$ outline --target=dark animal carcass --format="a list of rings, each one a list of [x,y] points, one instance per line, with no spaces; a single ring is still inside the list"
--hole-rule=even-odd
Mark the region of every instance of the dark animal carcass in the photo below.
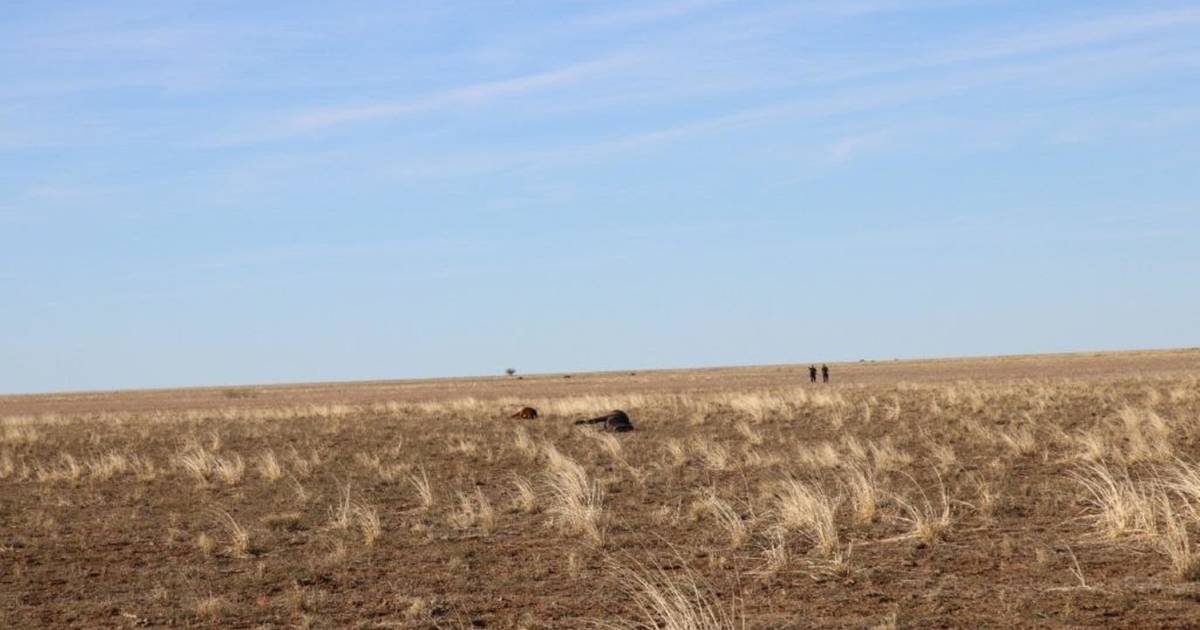
[[[615,410],[610,413],[603,416],[589,419],[578,420],[574,423],[578,425],[587,424],[601,424],[601,429],[605,431],[618,432],[632,431],[634,427],[627,414],[621,410]]]

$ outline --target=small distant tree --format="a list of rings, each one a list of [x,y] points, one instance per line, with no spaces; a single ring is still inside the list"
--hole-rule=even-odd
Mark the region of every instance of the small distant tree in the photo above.
[[[513,376],[516,372],[515,368],[509,368],[505,369],[505,373],[509,376]]]

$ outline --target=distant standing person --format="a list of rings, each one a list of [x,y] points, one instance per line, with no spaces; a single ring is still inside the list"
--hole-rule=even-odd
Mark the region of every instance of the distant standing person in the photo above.
[[[829,369],[827,365],[823,364],[821,368],[822,378],[823,383],[829,383]],[[815,375],[814,378],[815,381]]]
[[[809,371],[810,379],[810,383],[817,383],[817,369],[814,365],[810,365]]]

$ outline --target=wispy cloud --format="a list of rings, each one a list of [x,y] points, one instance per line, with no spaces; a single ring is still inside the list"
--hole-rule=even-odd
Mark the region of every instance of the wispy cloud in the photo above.
[[[884,146],[890,138],[890,132],[886,130],[878,130],[854,134],[839,139],[830,144],[827,148],[828,155],[836,162],[842,163],[850,161],[869,151],[876,150]]]
[[[1151,32],[1159,32],[1200,24],[1200,9],[1183,9],[1120,14],[1062,23],[1046,27],[1019,30],[1004,34],[986,33],[974,33],[963,41],[931,44],[934,52],[904,56],[882,63],[860,63],[853,66],[815,74],[815,78],[844,80],[880,74],[924,70],[947,66],[973,64],[1048,53],[1060,53],[1086,46],[1120,43]]]
[[[506,98],[526,95],[573,84],[628,63],[628,57],[615,56],[602,59],[578,63],[550,70],[500,80],[479,82],[411,98],[308,109],[283,116],[282,122],[268,127],[222,138],[213,143],[218,146],[247,144],[280,139],[334,127],[394,118],[452,107],[479,105]]]
[[[575,25],[594,27],[624,26],[657,22],[686,15],[707,9],[734,3],[737,0],[676,0],[668,2],[642,2],[616,8],[609,8],[602,11],[585,15],[575,21]]]

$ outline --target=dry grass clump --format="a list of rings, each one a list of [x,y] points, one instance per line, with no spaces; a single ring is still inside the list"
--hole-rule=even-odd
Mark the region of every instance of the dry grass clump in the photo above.
[[[869,442],[867,447],[871,457],[875,470],[879,472],[896,472],[901,471],[910,466],[914,457],[895,446],[891,436],[886,436],[879,443]]]
[[[216,516],[223,526],[229,538],[228,552],[232,555],[239,558],[246,558],[255,550],[251,546],[251,535],[249,531],[238,523],[228,511],[222,510],[216,510]]]
[[[611,433],[593,432],[588,434],[592,439],[596,441],[603,451],[607,453],[613,460],[623,462],[622,449],[622,445],[619,439]]]
[[[1094,518],[1096,527],[1108,538],[1118,538],[1128,536],[1154,536],[1157,532],[1157,508],[1161,500],[1161,489],[1155,485],[1135,482],[1126,467],[1113,468],[1103,463],[1098,462],[1086,465],[1072,473],[1072,477],[1085,488],[1096,511]]]
[[[6,425],[0,433],[0,444],[5,444],[15,446],[25,445],[26,446],[34,444],[40,441],[42,437],[42,432],[35,427],[24,424],[14,424],[17,422],[24,421],[24,419],[11,417],[6,419]]]
[[[15,459],[10,451],[6,449],[0,451],[0,480],[7,479],[13,476],[17,473],[18,467]]]
[[[123,454],[115,451],[110,451],[87,461],[86,466],[92,479],[104,481],[125,473],[131,469],[129,458]]]
[[[193,610],[197,617],[211,620],[226,615],[232,608],[231,604],[224,597],[210,594],[206,596],[196,599],[192,606]]]
[[[35,465],[34,474],[37,480],[41,482],[76,481],[81,478],[84,468],[74,456],[68,453],[61,453],[56,462],[46,465]]]
[[[613,564],[614,578],[637,612],[637,619],[613,621],[601,620],[594,622],[595,627],[611,630],[734,630],[745,627],[744,619],[737,616],[735,604],[728,606],[723,605],[708,594],[695,574],[687,569],[680,575],[673,575],[660,568],[649,569],[637,562],[630,567]]]
[[[798,444],[796,448],[796,462],[802,466],[813,469],[830,469],[838,467],[842,462],[843,456],[832,443],[825,441],[815,445]]]
[[[228,485],[237,485],[242,481],[245,471],[245,463],[237,453],[227,457],[220,456],[198,444],[193,444],[177,455],[175,459],[176,464],[197,481],[200,485],[207,485],[214,480],[218,479]],[[219,443],[219,437],[214,437],[214,443]]]
[[[745,421],[739,421],[734,426],[735,430],[752,445],[758,445],[762,444],[764,439],[761,433],[756,430]]]
[[[1119,421],[1120,432],[1126,443],[1125,455],[1128,462],[1133,463],[1141,461],[1163,461],[1170,458],[1173,451],[1170,426],[1157,412],[1149,408],[1135,408],[1127,405],[1121,408],[1117,415]]]
[[[1160,514],[1163,524],[1162,534],[1158,539],[1158,544],[1161,551],[1170,561],[1173,573],[1177,579],[1187,581],[1194,581],[1200,579],[1200,555],[1195,552],[1191,545],[1186,519],[1174,509],[1170,501],[1164,495],[1160,502]]]
[[[539,449],[536,443],[530,436],[524,427],[519,426],[514,430],[513,443],[517,451],[523,455],[526,459],[531,461],[535,459],[539,453]]]
[[[602,524],[604,494],[599,484],[591,479],[581,465],[561,453],[552,445],[545,445],[543,449],[547,460],[546,482],[549,489],[551,500],[548,511],[560,527],[566,531],[585,535],[594,544],[599,545],[603,543],[604,535]]]
[[[422,508],[429,509],[434,504],[434,495],[430,481],[424,467],[418,468],[419,476],[414,474],[409,476],[409,481],[416,491]]]
[[[882,496],[875,474],[870,469],[852,463],[847,468],[843,481],[848,491],[849,500],[856,521],[861,524],[870,523],[877,520]]]
[[[710,492],[706,497],[696,503],[696,511],[709,514],[728,536],[730,548],[736,549],[741,547],[746,541],[748,537],[748,528],[741,515],[727,502]]]
[[[484,534],[489,534],[495,526],[495,514],[490,502],[480,489],[476,488],[473,493],[458,493],[459,509],[450,516],[451,523],[458,529],[467,529],[476,527]]]
[[[352,500],[351,484],[347,484],[339,489],[339,498],[338,503],[330,508],[330,527],[341,530],[346,530],[355,528],[359,529],[365,544],[372,545],[382,535],[382,526],[378,511],[374,506],[366,502]]]
[[[1018,456],[1028,456],[1037,452],[1038,448],[1038,442],[1035,435],[1029,427],[1022,426],[1006,432],[1000,432],[998,436],[1002,443],[1010,449],[1012,453]]]
[[[273,450],[267,450],[260,454],[256,463],[256,468],[260,476],[267,481],[276,481],[282,478],[284,474],[283,468]]]
[[[899,495],[893,495],[893,499],[906,514],[897,518],[909,525],[909,535],[930,545],[944,538],[950,530],[953,524],[951,504],[946,487],[939,474],[938,478],[940,506],[935,506],[923,488],[917,485],[920,496],[920,501],[909,501]]]
[[[676,438],[670,438],[665,442],[664,449],[667,455],[668,465],[674,468],[679,468],[686,464],[688,460],[687,449],[682,441]]]
[[[513,498],[513,505],[516,510],[531,514],[537,510],[537,497],[532,484],[528,479],[514,472],[512,475],[512,480],[516,493]]]
[[[727,448],[713,439],[702,437],[696,437],[690,443],[691,451],[706,468],[713,471],[722,471],[728,468],[731,460],[730,454]]]
[[[831,556],[839,550],[840,542],[836,520],[837,500],[826,493],[821,487],[792,479],[782,482],[779,486],[775,499],[775,509],[779,524],[784,530],[801,532],[823,555]]]

